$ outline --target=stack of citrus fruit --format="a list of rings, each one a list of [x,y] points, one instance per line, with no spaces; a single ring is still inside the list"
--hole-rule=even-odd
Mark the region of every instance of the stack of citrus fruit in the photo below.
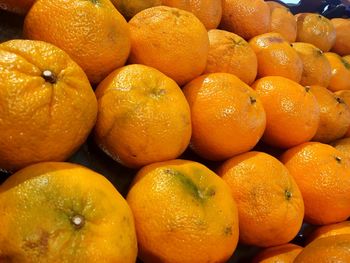
[[[135,262],[138,258],[146,263],[161,262],[178,263],[227,262],[240,244],[261,249],[250,258],[255,262],[350,262],[350,188],[350,21],[344,18],[330,19],[315,13],[292,14],[286,6],[272,1],[254,0],[186,0],[182,1],[162,0],[133,1],[121,0],[0,0],[0,7],[24,15],[23,36],[26,40],[11,40],[0,44],[0,169],[7,172],[8,177],[0,187],[0,262]],[[128,191],[117,184],[113,185],[100,174],[82,166],[66,162],[87,140],[89,149],[101,148],[98,154],[112,157],[105,165],[120,165],[130,168]],[[311,225],[312,233],[301,242],[296,238],[304,223]]]

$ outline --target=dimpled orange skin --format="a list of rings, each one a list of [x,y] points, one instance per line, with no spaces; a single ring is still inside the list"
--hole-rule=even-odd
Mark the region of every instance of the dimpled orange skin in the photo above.
[[[290,45],[280,34],[276,33],[265,33],[267,34],[260,35],[253,38],[249,41],[250,46],[252,47],[257,56],[258,62],[258,77],[271,76],[280,76],[291,79],[296,82],[300,82],[302,76],[303,68],[303,64],[301,59],[296,52]]]
[[[256,91],[263,104],[266,114],[266,128],[262,140],[272,146],[283,148],[288,148],[310,140],[315,134],[319,125],[320,113],[320,108],[313,94],[307,89],[297,83],[285,78],[276,76],[272,76],[259,79],[252,86]]]
[[[19,14],[23,15],[27,13],[35,1],[36,0],[0,0],[0,9],[2,9]]]
[[[305,247],[301,253],[297,257],[293,263],[331,263],[335,262],[344,263],[350,262],[350,235],[336,235],[338,236],[333,236],[316,240]]]
[[[162,0],[131,0],[133,1],[127,0],[111,0],[111,1],[121,14],[128,20],[129,20],[135,15],[141,11],[148,8],[161,5],[162,4]]]
[[[109,75],[105,80],[101,82],[96,91],[99,110],[94,132],[97,143],[102,149],[114,159],[126,166],[135,168],[158,161],[163,161],[176,158],[185,150],[189,143],[191,135],[191,124],[190,109],[185,97],[179,87],[174,81],[155,69],[142,65],[134,64],[120,68]]]
[[[322,226],[318,227],[309,237],[307,241],[309,244],[317,239],[323,238],[331,236],[347,234],[350,234],[350,222],[348,221],[344,221],[344,222],[333,224]]]
[[[266,119],[265,112],[261,102],[254,90],[235,76],[227,73],[211,73],[197,78],[186,85],[183,90],[191,109],[192,129],[191,148],[198,154],[204,158],[211,160],[224,160],[240,153],[248,151],[254,147],[261,137],[265,129]]]
[[[331,66],[329,62],[322,51],[313,45],[308,43],[297,42],[291,44],[292,46],[297,52],[303,63],[303,69],[302,78],[300,84],[304,86],[317,85],[327,87],[330,82],[332,72],[331,71]]]
[[[329,62],[331,66],[332,70],[332,74],[329,86],[328,87],[331,91],[348,90],[350,90],[350,63],[345,59],[344,59],[337,54],[332,52],[326,52],[325,55]]]
[[[331,20],[331,21],[334,26],[336,30],[337,37],[334,45],[332,49],[332,52],[334,52],[342,56],[349,55],[350,55],[350,20],[348,19],[339,18],[335,18]]]
[[[197,17],[193,14],[187,11],[165,6],[159,6],[146,9],[135,15],[129,22],[131,33],[131,40],[132,46],[129,59],[130,63],[138,63],[153,67],[159,70],[174,80],[180,85],[184,84],[198,76],[205,70],[209,47],[209,40],[207,30]]]
[[[336,40],[336,31],[333,25],[330,20],[323,16],[319,14],[313,13],[300,13],[295,16],[297,23],[297,37],[296,42],[304,42],[309,43],[314,45],[323,51],[326,52],[330,50],[334,44]]]
[[[338,97],[342,99],[349,108],[350,110],[350,90],[341,90],[334,93],[337,97]],[[349,128],[344,136],[346,137],[350,137],[350,126],[349,124]],[[349,62],[350,64],[350,61]]]
[[[336,95],[327,89],[323,87],[319,86],[310,86],[311,93],[315,96],[320,107],[320,119],[319,126],[315,135],[312,139],[313,141],[317,141],[325,143],[329,143],[335,140],[342,138],[346,134],[349,129],[350,123],[350,109],[348,105],[341,99]]]
[[[230,190],[224,181],[213,172],[201,164],[195,162],[182,160],[173,160],[173,161],[157,163],[143,167],[138,173],[126,198],[134,215],[139,247],[139,257],[146,263],[161,262],[172,263],[226,262],[234,252],[238,241],[238,217],[236,205],[231,195]]]
[[[269,5],[270,10],[271,14],[271,18],[270,31],[273,32],[280,33],[289,43],[295,42],[297,33],[297,28],[295,19],[293,15],[288,8],[283,5],[276,2],[270,1],[265,2]]]
[[[303,248],[297,245],[288,243],[290,244],[286,244],[274,247],[267,248],[258,253],[254,258],[252,262],[253,263],[293,263],[298,254],[303,250]]]
[[[342,152],[348,159],[350,162],[350,138],[345,138],[334,141],[330,144],[338,150]]]
[[[26,17],[23,30],[26,38],[45,41],[54,44],[68,53],[83,69],[92,83],[97,84],[113,70],[124,65],[128,57],[130,50],[130,38],[128,24],[119,12],[117,11],[109,0],[37,0]]]
[[[68,262],[80,262],[131,263],[135,262],[137,254],[137,243],[133,217],[127,203],[110,182],[101,175],[79,165],[67,163],[50,162],[32,165],[21,170],[9,177],[0,187],[0,262],[40,263],[49,262],[55,263]],[[73,219],[78,216],[81,220],[79,224],[74,223]]]
[[[208,29],[216,29],[220,22],[222,15],[222,0],[184,0],[180,1],[176,0],[162,0],[162,4],[168,6],[174,7],[188,11],[193,13],[204,25]]]
[[[289,149],[282,155],[281,160],[285,165],[295,180],[298,185],[303,197],[305,206],[305,221],[312,224],[321,225],[329,224],[344,221],[350,216],[350,198],[349,194],[350,188],[350,163],[344,154],[337,150],[332,146],[316,142],[308,142]]]
[[[271,18],[269,6],[262,0],[247,0],[243,1],[239,0],[222,0],[222,17],[220,25],[220,28],[237,34],[247,40],[248,40],[255,36],[269,32]]]
[[[238,208],[239,222],[239,236],[240,242],[250,245],[254,245],[262,247],[269,247],[284,244],[292,240],[298,232],[302,224],[304,213],[304,206],[301,194],[294,180],[282,163],[275,158],[263,152],[248,152],[231,158],[227,161],[218,169],[218,173],[229,186]]]
[[[95,122],[97,113],[97,104],[95,95],[84,72],[65,52],[50,44],[38,41],[22,40],[13,40],[0,44],[0,155],[0,168],[11,171],[15,171],[30,164],[45,161],[61,161],[66,159],[75,152],[86,139]],[[55,83],[51,84],[41,76],[46,69],[55,74]]]
[[[253,83],[257,74],[257,57],[253,50],[245,40],[236,34],[222,30],[214,29],[208,31],[210,45],[206,69],[204,73],[224,72],[233,74],[249,85]]]

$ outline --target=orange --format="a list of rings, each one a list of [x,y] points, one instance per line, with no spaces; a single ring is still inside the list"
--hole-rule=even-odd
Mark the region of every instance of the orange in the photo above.
[[[186,85],[183,90],[191,108],[192,130],[191,146],[195,152],[204,158],[211,160],[224,160],[236,155],[250,150],[256,145],[264,132],[266,120],[265,113],[261,102],[254,91],[246,84],[233,75],[226,73],[211,73],[197,78]]]
[[[325,238],[319,239],[311,243],[307,246],[304,249],[297,257],[294,262],[297,263],[326,263],[339,262],[343,263],[350,262],[350,235],[340,235],[338,236],[333,236]]]
[[[323,238],[331,236],[346,234],[350,234],[350,222],[348,221],[344,221],[344,222],[333,224],[322,226],[318,227],[311,235],[308,239],[308,243],[312,242],[317,239]]]
[[[288,8],[283,5],[273,1],[267,1],[266,3],[268,4],[270,9],[271,15],[270,31],[273,32],[280,33],[289,43],[295,42],[297,33],[297,30],[296,21],[293,15]]]
[[[184,0],[180,1],[176,0],[162,0],[162,4],[167,6],[174,7],[188,11],[193,13],[203,24],[207,29],[215,29],[219,25],[222,15],[222,0]]]
[[[288,150],[282,155],[281,159],[298,185],[303,197],[305,205],[305,220],[310,223],[320,225],[329,224],[344,221],[350,216],[350,198],[349,194],[350,188],[350,163],[342,153],[329,145],[316,142],[310,142],[299,145]]]
[[[12,12],[23,15],[27,13],[33,4],[36,0],[0,0],[0,9],[6,10]]]
[[[346,55],[350,55],[350,20],[348,19],[339,18],[335,18],[331,20],[331,21],[336,31],[336,40],[334,45],[332,49],[333,52],[337,53],[342,56]]]
[[[319,86],[311,86],[311,93],[315,96],[320,107],[320,119],[319,126],[315,135],[312,140],[327,143],[331,142],[344,136],[348,130],[350,125],[350,108],[346,105],[342,99],[331,92],[327,89],[323,87]]]
[[[223,0],[222,5],[222,18],[220,28],[237,34],[247,40],[255,36],[269,32],[271,18],[269,6],[262,0],[247,0],[243,1],[239,0]]]
[[[303,63],[303,71],[301,80],[300,84],[305,86],[314,85],[318,85],[326,87],[329,85],[331,77],[332,72],[331,71],[331,66],[329,62],[322,51],[313,45],[308,43],[297,42],[290,45],[297,51],[297,52]]]
[[[343,59],[350,64],[350,55],[346,55],[348,56],[344,56]]]
[[[51,44],[37,41],[23,40],[13,40],[0,44],[0,156],[0,168],[5,170],[14,171],[33,163],[45,161],[61,161],[66,159],[76,151],[86,139],[95,122],[97,111],[97,104],[95,96],[86,76],[82,69],[64,52]]]
[[[99,146],[114,159],[126,166],[135,168],[158,161],[173,159],[180,155],[186,148],[189,142],[191,134],[191,123],[189,106],[180,88],[174,81],[155,69],[142,65],[133,64],[123,67],[110,74],[106,79],[101,82],[96,91],[98,102],[98,115],[95,130],[95,138]]]
[[[297,37],[296,42],[304,42],[312,44],[320,49],[325,52],[329,51],[335,43],[336,37],[336,31],[333,25],[330,20],[323,16],[319,14],[313,13],[300,13],[295,16],[297,23]]]
[[[283,148],[288,148],[310,140],[315,134],[317,130],[320,116],[320,110],[317,102],[315,98],[308,88],[305,88],[297,83],[285,78],[277,76],[271,76],[259,79],[252,86],[256,91],[263,104],[266,114],[266,129],[263,137],[263,141],[272,146]]]
[[[73,164],[48,162],[29,166],[9,177],[0,187],[0,262],[21,262],[25,263],[42,262],[103,262],[130,263],[135,262],[137,254],[137,243],[133,217],[127,203],[110,182],[101,175],[81,166]]]
[[[109,0],[92,0],[88,1],[76,0],[38,0],[27,15],[24,24],[24,34],[27,38],[49,42],[59,47],[68,53],[83,69],[92,83],[97,84],[112,71],[117,68],[124,65],[128,57],[130,49],[130,40],[129,31],[127,23],[120,13],[116,10]]]
[[[111,1],[117,9],[125,18],[125,19],[129,20],[135,15],[141,11],[148,8],[161,5],[162,4],[162,0],[111,0]]]
[[[216,262],[226,262],[234,252],[238,239],[238,218],[236,205],[231,195],[230,190],[224,181],[213,172],[201,164],[195,162],[182,160],[173,160],[173,161],[157,163],[143,167],[138,173],[127,196],[127,200],[134,215],[139,247],[139,256],[144,263],[158,262],[187,263]]]
[[[332,143],[331,145],[344,154],[349,161],[350,161],[350,138],[342,138],[344,139],[340,139],[333,142]]]
[[[293,263],[298,254],[303,250],[303,248],[297,245],[292,244],[288,243],[290,244],[286,244],[274,247],[267,248],[258,253],[254,258],[252,262],[253,263],[277,263],[275,262],[282,263]]]
[[[258,77],[271,76],[281,76],[292,80],[298,82],[301,80],[303,69],[303,63],[301,59],[296,52],[290,45],[280,34],[276,33],[267,33],[255,37],[249,41],[250,46],[252,47],[257,56],[258,62]]]
[[[331,66],[332,72],[330,83],[328,87],[331,91],[334,91],[350,89],[350,63],[345,59],[344,59],[335,53],[330,52],[326,52],[325,55],[329,62]]]
[[[350,90],[341,90],[336,92],[335,91],[335,95],[341,99],[346,103],[344,104],[347,104],[350,110]],[[350,125],[349,128],[346,133],[345,136],[346,137],[350,137]]]
[[[134,16],[129,22],[131,33],[131,41],[132,45],[131,52],[129,59],[131,63],[138,63],[147,65],[156,68],[173,79],[180,85],[184,84],[198,76],[205,70],[209,46],[208,34],[205,27],[195,15],[187,11],[165,6],[159,6],[146,9]]]
[[[248,152],[232,158],[227,161],[219,168],[218,173],[227,183],[237,204],[239,219],[239,238],[241,243],[265,247],[274,246],[284,244],[292,240],[297,234],[302,224],[304,213],[304,206],[301,194],[293,178],[283,164],[273,157],[263,152]]]
[[[224,30],[213,29],[208,31],[210,45],[209,48],[208,58],[205,73],[224,72],[233,74],[249,85],[253,83],[257,74],[257,58],[255,53],[246,41],[238,35]]]

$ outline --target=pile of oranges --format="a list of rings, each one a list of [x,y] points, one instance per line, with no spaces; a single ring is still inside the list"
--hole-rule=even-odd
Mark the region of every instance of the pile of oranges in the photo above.
[[[135,262],[138,256],[143,262],[194,263],[228,261],[234,253],[238,243],[262,248],[252,262],[350,262],[350,155],[350,20],[344,18],[328,19],[319,14],[305,13],[294,15],[284,6],[275,2],[259,0],[146,0],[0,0],[0,6],[24,15],[23,38],[0,43],[0,169],[12,174],[0,187],[0,262]],[[65,162],[89,137],[103,152],[122,165],[135,170],[136,174],[124,198],[103,175],[82,166]],[[304,222],[314,226],[304,248],[293,243]],[[186,149],[196,154],[199,162],[184,159]]]

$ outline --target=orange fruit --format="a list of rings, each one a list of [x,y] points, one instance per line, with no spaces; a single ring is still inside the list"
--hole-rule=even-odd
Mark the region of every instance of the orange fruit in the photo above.
[[[311,243],[303,249],[303,250],[297,257],[294,262],[297,263],[329,263],[336,262],[343,263],[350,262],[350,235],[339,235],[337,236],[333,236],[325,238],[319,239]]]
[[[99,84],[96,93],[98,104],[98,115],[95,130],[95,138],[99,146],[114,159],[126,166],[135,168],[158,161],[173,159],[180,155],[187,148],[191,135],[191,123],[189,106],[179,86],[172,80],[157,70],[146,66],[134,64],[123,67],[115,71]]]
[[[266,114],[266,128],[263,137],[263,141],[272,146],[283,148],[288,148],[310,140],[315,134],[317,130],[320,116],[320,110],[317,101],[309,89],[302,86],[295,82],[285,78],[277,76],[269,76],[257,80],[252,86],[256,91],[263,104]]]
[[[185,0],[181,1],[175,0],[162,0],[162,4],[164,5],[181,9],[191,12],[200,20],[207,29],[215,29],[219,25],[222,15],[222,4],[221,0]]]
[[[130,49],[130,42],[129,29],[127,23],[120,13],[116,10],[109,0],[87,1],[65,0],[37,0],[26,17],[24,24],[24,35],[30,39],[40,40],[54,44],[68,53],[83,69],[92,83],[97,84],[113,70],[124,65],[128,57]]]
[[[323,238],[331,236],[346,234],[350,234],[350,222],[348,221],[344,221],[344,222],[333,224],[322,226],[318,227],[315,231],[314,230],[308,239],[308,243],[315,241],[317,239]]]
[[[313,45],[308,43],[297,42],[290,45],[297,51],[297,52],[303,63],[303,71],[301,80],[299,84],[306,86],[314,85],[318,85],[326,87],[329,85],[331,77],[332,72],[331,71],[331,66],[329,62],[322,51]]]
[[[208,34],[204,26],[195,15],[187,11],[165,6],[159,6],[146,9],[135,15],[129,22],[131,33],[131,43],[132,47],[129,59],[131,63],[138,63],[147,65],[156,68],[173,79],[180,85],[184,84],[198,76],[205,70],[209,46]]]
[[[297,245],[288,243],[289,244],[286,244],[274,247],[267,248],[258,253],[254,258],[252,262],[253,263],[277,263],[275,262],[282,263],[293,263],[298,254],[303,250],[303,248]]]
[[[0,146],[0,168],[5,170],[14,171],[33,163],[45,161],[61,161],[66,159],[74,153],[86,139],[95,122],[97,111],[97,102],[93,91],[84,72],[65,52],[50,44],[38,41],[22,40],[13,40],[0,44]]]
[[[260,35],[253,38],[249,41],[250,46],[252,47],[257,56],[258,62],[258,77],[271,76],[281,76],[298,82],[301,80],[303,69],[303,63],[301,59],[296,52],[290,45],[280,34],[276,33],[265,33],[267,34]]]
[[[334,45],[332,49],[332,51],[342,56],[346,55],[350,55],[350,21],[349,19],[339,18],[335,18],[331,20],[331,21],[336,31],[336,40]]]
[[[345,104],[347,104],[350,110],[350,90],[341,90],[336,92],[335,91],[335,95],[345,102]],[[350,125],[349,128],[346,133],[345,136],[346,137],[350,137]]]
[[[229,186],[238,208],[239,222],[239,238],[241,243],[265,247],[274,246],[284,244],[292,240],[297,234],[302,224],[304,213],[304,208],[302,196],[293,178],[283,164],[273,157],[263,152],[248,152],[232,158],[227,161],[219,168],[218,173]]]
[[[350,64],[347,60],[342,58],[338,54],[330,52],[326,52],[325,55],[329,62],[331,66],[332,72],[330,83],[328,87],[331,91],[334,91],[350,89]]]
[[[344,139],[340,139],[333,142],[332,143],[331,145],[344,154],[349,161],[350,161],[350,138],[342,138]]]
[[[127,203],[110,182],[101,175],[81,166],[68,163],[58,163],[51,162],[32,165],[21,170],[9,177],[0,187],[0,262],[7,262],[105,262],[117,262],[130,263],[135,262],[137,254],[137,243],[133,217],[130,209]]]
[[[331,92],[327,89],[323,87],[319,86],[310,86],[311,93],[315,96],[320,107],[320,119],[319,126],[315,135],[311,140],[327,143],[331,142],[344,136],[348,130],[350,125],[350,108],[346,105],[342,99]]]
[[[163,0],[116,0],[111,0],[111,1],[117,9],[125,18],[125,19],[129,20],[135,15],[141,11],[148,8],[161,5]]]
[[[0,0],[0,9],[6,10],[12,12],[23,15],[27,13],[33,4],[36,0]]]
[[[204,158],[211,160],[225,160],[237,154],[248,151],[255,146],[263,134],[265,127],[265,113],[261,102],[254,91],[246,84],[233,75],[226,73],[211,73],[197,78],[186,85],[183,90],[191,108],[192,130],[191,146],[195,152]]]
[[[343,59],[350,64],[350,55],[346,55],[348,56],[344,56]]]
[[[282,155],[281,159],[298,185],[303,197],[305,206],[305,220],[312,224],[324,225],[344,221],[350,216],[350,197],[348,193],[350,190],[350,163],[346,158],[346,156],[332,146],[316,142],[308,142],[289,149]]]
[[[220,28],[237,34],[242,37],[248,40],[253,37],[262,34],[269,32],[271,18],[269,6],[262,0],[247,0],[243,1],[239,0],[223,0],[222,5],[222,17],[221,21]]]
[[[257,74],[257,58],[255,53],[246,41],[238,35],[224,30],[213,29],[208,31],[210,45],[209,48],[208,58],[205,72],[207,73],[224,72],[233,74],[249,85],[253,83]]]
[[[293,15],[288,8],[283,5],[273,1],[268,1],[265,3],[267,3],[270,9],[271,17],[270,30],[271,32],[275,32],[281,34],[289,43],[295,42],[297,33],[297,30],[296,21]]]
[[[139,256],[144,263],[153,262],[189,263],[212,262],[226,262],[235,250],[238,239],[238,220],[237,209],[228,187],[224,181],[213,172],[201,164],[195,162],[182,160],[175,160],[167,162],[156,163],[143,167],[138,173],[126,198],[134,215],[139,247]]]
[[[325,17],[319,14],[313,13],[300,13],[295,16],[297,23],[297,37],[296,42],[304,42],[312,44],[320,49],[325,52],[329,51],[335,43],[336,37],[336,31],[331,21]]]

